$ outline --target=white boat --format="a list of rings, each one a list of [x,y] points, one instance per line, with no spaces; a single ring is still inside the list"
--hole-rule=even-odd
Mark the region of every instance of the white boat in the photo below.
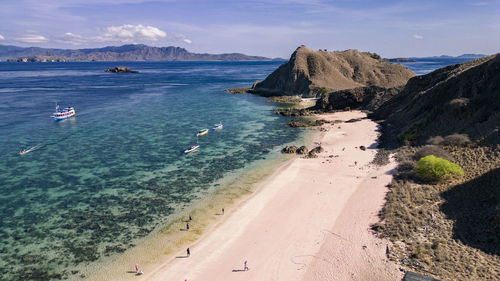
[[[192,152],[196,150],[200,147],[199,144],[196,144],[190,147],[190,148],[185,150],[184,153],[186,154]]]
[[[56,104],[56,112],[50,117],[54,118],[55,121],[62,120],[72,117],[76,114],[74,109],[73,107],[69,107],[62,109],[64,110],[59,110],[59,107],[57,103]]]
[[[207,134],[209,131],[208,129],[204,129],[200,130],[196,135],[199,136]]]
[[[211,129],[214,130],[219,130],[223,128],[223,127],[222,123],[218,123],[220,124],[215,124],[213,128]]]

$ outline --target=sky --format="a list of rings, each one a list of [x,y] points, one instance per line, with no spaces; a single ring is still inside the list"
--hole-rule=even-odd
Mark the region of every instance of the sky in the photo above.
[[[7,45],[78,49],[131,44],[144,44],[152,46],[179,46],[196,53],[221,53],[238,52],[250,55],[287,58],[299,45],[305,45],[313,49],[341,50],[352,49],[375,52],[384,57],[418,57],[440,55],[459,55],[465,53],[491,54],[500,52],[500,0],[467,1],[461,0],[412,0],[402,1],[380,0],[330,0],[259,0],[255,1],[223,0],[219,1],[195,0],[0,0],[0,45]]]

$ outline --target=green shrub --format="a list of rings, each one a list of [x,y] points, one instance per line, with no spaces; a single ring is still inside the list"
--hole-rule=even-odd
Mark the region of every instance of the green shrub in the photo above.
[[[320,94],[323,95],[327,94],[328,93],[332,92],[332,90],[328,88],[323,88]]]
[[[410,141],[409,142],[416,140],[418,136],[416,133],[404,132],[402,133],[400,133],[397,137],[400,142]]]
[[[460,166],[445,159],[436,157],[434,155],[430,155],[420,159],[418,162],[418,166],[417,171],[419,175],[425,179],[429,180],[436,181],[443,179],[451,175],[463,175],[464,173]]]

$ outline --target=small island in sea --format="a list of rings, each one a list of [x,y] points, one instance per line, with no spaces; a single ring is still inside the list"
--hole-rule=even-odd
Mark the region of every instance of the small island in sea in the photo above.
[[[107,69],[105,72],[120,73],[139,73],[139,71],[133,70],[127,67],[123,66],[118,66],[116,67]]]

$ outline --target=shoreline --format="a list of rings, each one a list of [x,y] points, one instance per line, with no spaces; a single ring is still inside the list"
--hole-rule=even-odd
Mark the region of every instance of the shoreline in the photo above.
[[[195,243],[210,233],[232,213],[231,209],[244,203],[257,193],[264,183],[292,160],[291,156],[280,154],[281,147],[277,147],[275,153],[279,153],[267,159],[259,160],[240,171],[232,172],[225,177],[213,183],[208,196],[198,199],[181,211],[172,215],[172,221],[154,231],[146,237],[138,241],[135,246],[122,253],[106,259],[96,264],[80,267],[80,274],[86,274],[85,280],[99,281],[110,280],[136,280],[134,265],[139,264],[141,269],[149,273],[175,255],[174,253],[189,243]],[[305,129],[297,140],[284,144],[307,143],[318,136],[319,131],[315,129]],[[183,230],[190,214],[193,218],[189,232]],[[221,218],[217,213],[224,206],[227,216]]]
[[[146,268],[144,276],[137,277],[143,280],[267,280],[362,280],[369,275],[377,280],[400,280],[402,276],[396,265],[385,259],[385,241],[376,238],[370,230],[370,224],[378,221],[377,214],[382,206],[395,165],[394,161],[384,167],[377,167],[371,164],[376,152],[377,126],[372,120],[364,119],[359,122],[323,125],[324,130],[316,131],[314,138],[321,142],[326,151],[314,159],[295,158],[287,162],[258,183],[254,193],[234,203],[222,220],[217,221],[198,239],[188,244],[192,255],[186,259],[185,250],[179,250],[157,267]],[[325,119],[346,121],[353,118],[365,117],[364,113],[355,111],[321,115]],[[351,242],[339,248],[339,244],[331,241],[335,237]],[[250,271],[242,271],[244,260],[249,262]],[[365,253],[362,258],[353,253]],[[366,151],[359,148],[366,145]]]

